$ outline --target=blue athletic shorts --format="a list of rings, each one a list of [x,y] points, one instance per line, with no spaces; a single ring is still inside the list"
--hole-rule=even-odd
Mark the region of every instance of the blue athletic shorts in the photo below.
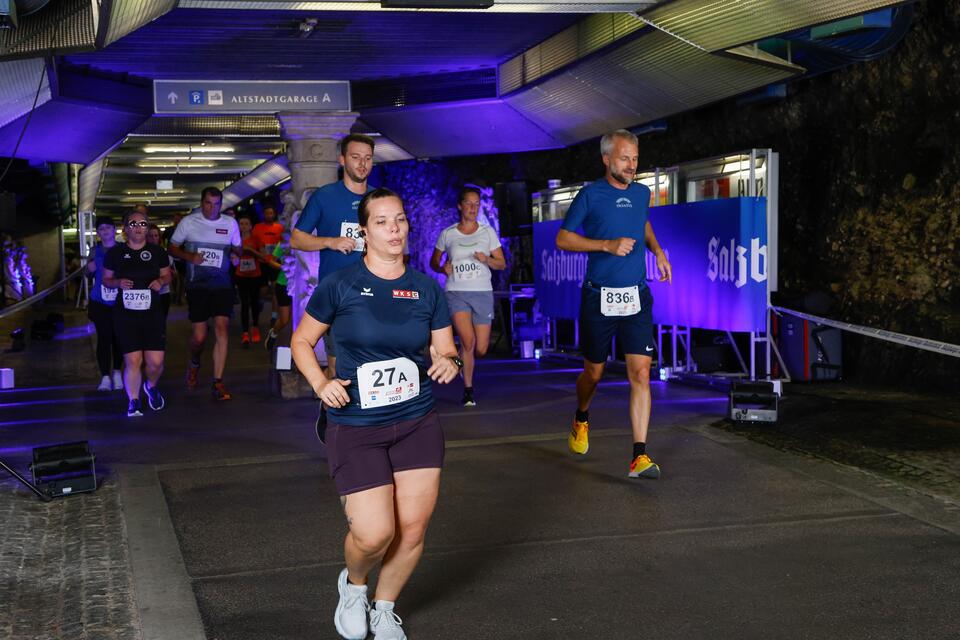
[[[641,311],[631,316],[604,316],[600,309],[601,287],[586,280],[582,288],[580,313],[579,342],[585,359],[594,363],[603,363],[611,352],[612,336],[616,335],[619,349],[625,354],[643,355],[652,357],[654,350],[652,314],[653,298],[648,287],[642,285],[639,292]]]
[[[457,312],[471,312],[472,324],[477,325],[491,324],[494,317],[494,299],[492,290],[488,291],[446,291],[445,293],[451,317]]]

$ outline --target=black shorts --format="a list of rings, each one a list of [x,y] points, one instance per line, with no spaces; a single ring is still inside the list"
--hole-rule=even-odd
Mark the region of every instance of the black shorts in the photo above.
[[[619,350],[626,354],[653,356],[654,351],[652,315],[653,297],[648,287],[642,285],[639,294],[641,310],[632,316],[604,316],[600,309],[601,287],[585,281],[582,289],[580,313],[579,341],[585,359],[594,363],[603,363],[610,353],[613,335],[617,336]]]
[[[262,282],[264,285],[268,285],[276,281],[280,270],[264,263],[260,264]]]
[[[166,319],[158,302],[155,302],[152,309],[144,311],[131,311],[118,306],[113,309],[113,328],[120,351],[124,354],[143,351],[165,351],[166,341]]]
[[[325,438],[330,474],[341,496],[393,483],[393,474],[406,470],[426,468],[442,468],[445,454],[444,436],[436,410],[432,410],[424,416],[386,425],[361,427],[342,425],[331,421],[328,425]]]
[[[290,296],[286,285],[282,285],[278,283],[275,286],[275,291],[278,307],[288,307],[292,306],[292,297]]]
[[[234,289],[188,289],[186,292],[188,304],[188,317],[191,323],[204,322],[211,318],[221,316],[228,318],[232,316],[234,301]]]

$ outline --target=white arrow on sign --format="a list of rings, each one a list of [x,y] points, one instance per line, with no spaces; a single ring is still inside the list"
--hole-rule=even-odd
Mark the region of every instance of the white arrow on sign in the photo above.
[[[171,91],[168,95],[168,99],[171,104],[176,104],[178,97],[178,96],[175,92]]]

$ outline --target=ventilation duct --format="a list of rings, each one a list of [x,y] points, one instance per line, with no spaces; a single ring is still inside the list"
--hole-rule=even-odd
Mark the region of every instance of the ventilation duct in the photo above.
[[[104,164],[104,160],[100,159],[87,165],[80,170],[78,182],[78,211],[83,212],[94,211],[95,203],[100,187],[103,174]]]
[[[52,96],[50,87],[49,78],[44,72],[45,61],[41,59],[31,59],[0,62],[0,128],[29,112],[36,96],[38,106],[49,101]],[[0,157],[13,150],[0,148]],[[41,89],[37,95],[38,84]],[[41,84],[41,73],[44,77]]]
[[[98,32],[96,42],[96,48],[100,49],[105,47],[163,15],[177,6],[177,0],[102,0],[101,11],[101,28]]]
[[[288,167],[286,155],[281,154],[258,166],[242,178],[223,190],[222,207],[224,209],[231,207],[244,200],[278,183],[291,175]]]
[[[0,30],[0,60],[37,57],[89,51],[104,47],[175,8],[178,0],[59,0],[55,2],[17,2],[19,21],[15,29]],[[24,11],[21,4],[29,9]]]
[[[904,4],[904,0],[805,0],[801,2],[785,2],[781,0],[676,0],[656,6],[640,14],[643,20],[664,32],[696,44],[707,51],[715,52],[803,28],[873,11],[879,9]]]

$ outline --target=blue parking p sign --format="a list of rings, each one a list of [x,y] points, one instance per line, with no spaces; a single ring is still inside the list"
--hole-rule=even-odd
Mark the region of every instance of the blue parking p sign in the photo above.
[[[203,105],[205,101],[204,100],[204,91],[189,91],[189,103],[192,105]]]

